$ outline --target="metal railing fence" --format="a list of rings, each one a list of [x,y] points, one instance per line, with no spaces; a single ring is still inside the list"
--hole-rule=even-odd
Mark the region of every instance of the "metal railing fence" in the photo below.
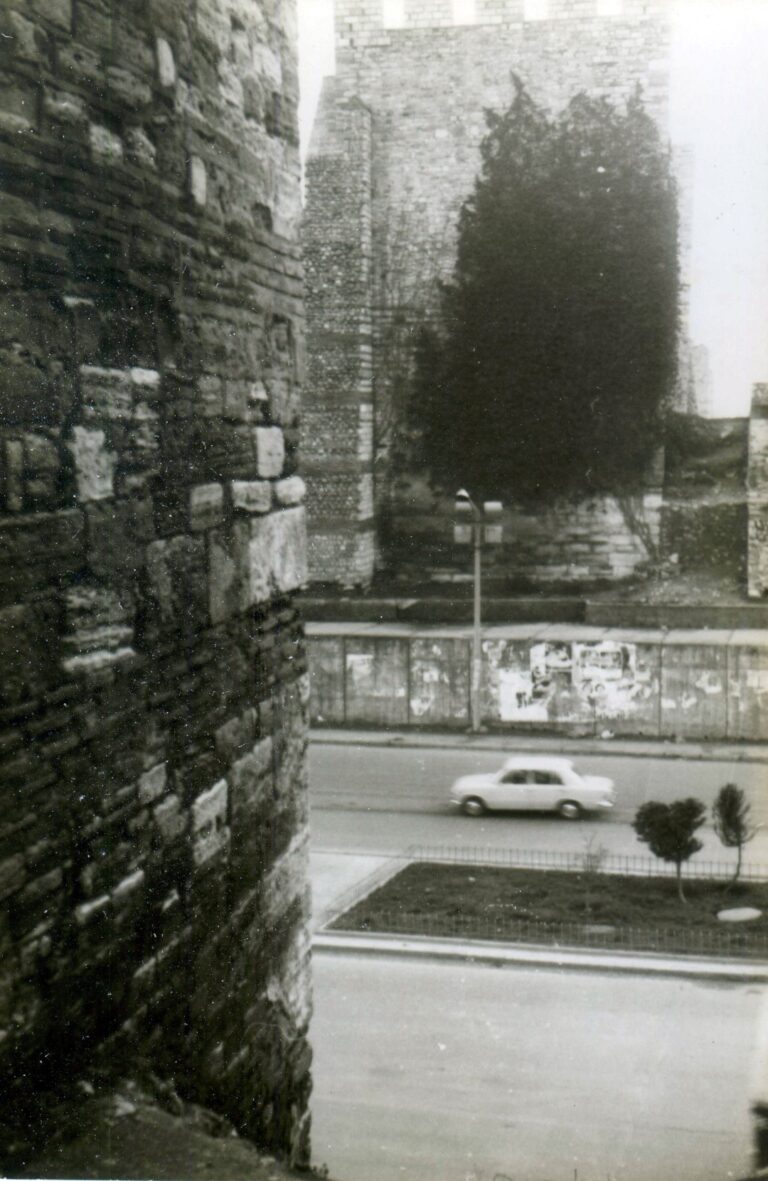
[[[738,928],[711,929],[678,927],[665,925],[636,927],[603,923],[543,921],[501,915],[485,916],[455,914],[434,916],[422,912],[377,911],[375,929],[376,933],[496,941],[568,948],[591,948],[713,957],[768,959],[768,932]],[[374,930],[363,923],[345,925],[345,916],[333,924],[334,930],[346,931]]]
[[[480,846],[424,845],[412,845],[407,850],[406,856],[411,861],[527,869],[584,872],[589,868],[587,858],[594,858],[594,866],[599,855],[596,850],[572,851],[494,848]],[[650,855],[608,853],[599,857],[599,867],[591,872],[643,877],[667,877],[675,875],[675,867]],[[694,857],[682,865],[682,875],[687,880],[727,880],[733,877],[735,869],[735,856],[733,861],[701,859]],[[741,867],[740,881],[768,881],[768,865],[745,861]]]

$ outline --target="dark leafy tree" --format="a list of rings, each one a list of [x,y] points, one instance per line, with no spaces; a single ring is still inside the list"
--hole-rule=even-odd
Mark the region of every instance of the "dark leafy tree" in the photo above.
[[[651,801],[641,805],[634,818],[633,827],[639,839],[647,844],[656,857],[675,864],[679,898],[685,903],[682,881],[682,864],[702,848],[702,844],[693,834],[703,824],[706,816],[705,806],[697,799],[689,797],[669,804]]]
[[[677,205],[669,154],[637,93],[621,111],[606,100],[577,95],[558,118],[550,118],[514,78],[515,98],[505,114],[488,113],[480,176],[460,215],[458,250],[453,281],[443,288],[442,348],[427,350],[432,397],[420,402],[425,457],[437,485],[453,490],[460,483],[484,492],[540,501],[604,491],[618,492],[637,488],[662,434],[663,409],[675,382],[678,320]]]
[[[721,842],[724,846],[738,849],[735,873],[730,884],[735,885],[738,881],[741,870],[744,846],[753,839],[759,829],[750,822],[750,806],[742,789],[734,784],[728,783],[721,788],[713,806],[713,815],[714,827]]]

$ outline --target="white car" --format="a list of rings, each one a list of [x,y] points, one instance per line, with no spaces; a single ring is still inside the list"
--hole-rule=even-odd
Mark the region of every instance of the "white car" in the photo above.
[[[554,811],[568,819],[579,819],[584,813],[607,811],[614,806],[616,796],[613,781],[604,777],[578,774],[569,758],[520,755],[507,759],[499,772],[464,776],[455,781],[451,790],[450,803],[470,816],[479,816],[487,811],[502,810],[525,810]]]

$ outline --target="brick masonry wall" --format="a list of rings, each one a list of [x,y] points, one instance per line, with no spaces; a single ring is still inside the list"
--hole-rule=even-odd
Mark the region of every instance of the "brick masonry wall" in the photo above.
[[[407,308],[406,315],[428,316],[436,301],[436,281],[451,274],[455,253],[457,217],[462,203],[470,193],[479,164],[479,147],[486,130],[484,109],[506,109],[512,97],[511,71],[520,74],[535,99],[556,110],[581,90],[623,102],[640,82],[649,108],[663,128],[667,122],[669,33],[664,2],[625,0],[619,16],[600,16],[597,0],[562,0],[549,6],[551,19],[525,21],[522,0],[478,0],[475,24],[453,25],[452,6],[441,0],[407,0],[402,28],[385,27],[381,0],[336,0],[337,75],[323,91],[308,169],[305,239],[310,276],[319,244],[324,243],[324,275],[329,263],[344,273],[349,264],[349,243],[366,235],[367,269],[354,265],[357,287],[347,278],[332,285],[336,321],[350,322],[372,308],[372,358],[377,423],[387,418],[392,359],[381,342],[389,339],[386,327],[395,305]],[[343,384],[329,339],[328,288],[320,293],[310,280],[308,289],[309,351],[311,404],[319,410],[331,404],[335,389]],[[371,135],[364,162],[351,152],[345,115],[352,103],[365,111]],[[391,521],[404,549],[414,541],[409,532],[417,508],[400,496]],[[564,544],[555,566],[584,565]],[[378,467],[374,498],[377,514],[381,509],[381,488],[387,484]],[[313,577],[343,581],[344,571],[326,568],[320,576],[313,566]],[[377,437],[371,442],[378,461],[387,464],[386,445]],[[333,458],[349,453],[340,439]],[[367,193],[359,188],[367,173],[371,174]],[[551,566],[550,556],[542,553],[540,566]],[[312,331],[316,316],[326,333]],[[359,401],[370,398],[368,386]],[[542,542],[552,537],[542,530]]]
[[[306,730],[308,691],[303,633],[291,595],[306,579],[303,495],[296,459],[303,338],[302,273],[297,243],[299,178],[294,0],[196,0],[6,0],[0,12],[0,170],[4,231],[0,246],[0,767],[3,805],[0,823],[0,1154],[7,1152],[27,1095],[83,1068],[94,1053],[116,1063],[137,1052],[190,1097],[222,1110],[259,1143],[300,1161],[307,1153],[309,1076],[308,1021]]]
[[[308,485],[309,522],[313,541],[309,553],[310,576],[317,582],[338,581],[347,586],[364,585],[370,578],[373,541],[373,508],[370,494],[373,454],[371,261],[371,116],[365,106],[356,100],[335,102],[334,79],[325,79],[323,110],[316,124],[307,165],[308,196],[302,234],[306,266],[308,371],[302,431],[302,448]]]
[[[747,576],[748,592],[751,597],[761,598],[768,595],[768,385],[758,384],[754,387],[749,428],[747,486]]]

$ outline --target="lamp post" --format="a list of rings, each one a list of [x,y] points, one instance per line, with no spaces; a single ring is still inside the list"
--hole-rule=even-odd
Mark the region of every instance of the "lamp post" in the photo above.
[[[501,521],[502,503],[497,501],[485,501],[482,508],[478,507],[465,489],[459,489],[455,496],[455,508],[454,541],[458,544],[473,544],[473,631],[470,700],[471,731],[476,734],[482,731],[480,697],[482,666],[481,629],[482,576],[482,543],[500,544],[502,539],[502,528]],[[466,521],[466,517],[471,517],[471,521]]]

